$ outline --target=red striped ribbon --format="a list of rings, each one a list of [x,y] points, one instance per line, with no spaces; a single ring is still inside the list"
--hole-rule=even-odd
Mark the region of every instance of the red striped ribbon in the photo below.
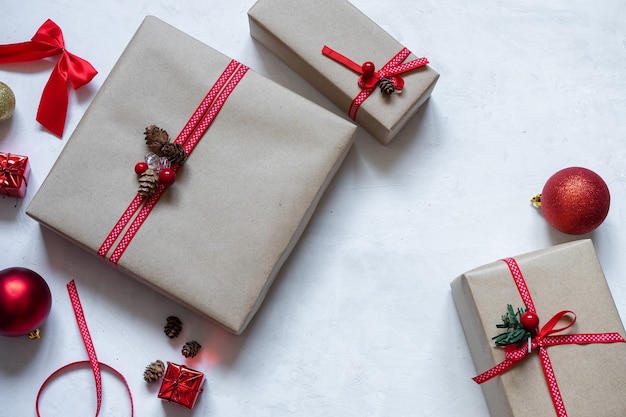
[[[46,386],[53,378],[69,368],[78,365],[90,364],[94,375],[96,392],[96,399],[97,403],[95,416],[97,417],[101,409],[102,401],[102,386],[101,367],[105,368],[117,375],[124,383],[130,398],[131,416],[134,416],[134,409],[133,400],[129,384],[121,373],[108,365],[98,361],[96,353],[84,315],[82,307],[74,280],[67,284],[68,291],[77,322],[89,359],[88,361],[78,361],[67,364],[53,372],[43,383],[40,388],[36,398],[36,412],[38,417],[40,417],[39,406],[40,397]]]
[[[232,59],[227,67],[218,78],[178,136],[174,142],[182,145],[187,155],[191,153],[215,118],[232,92],[248,70],[248,67]],[[110,262],[117,264],[137,232],[165,191],[165,187],[161,183],[155,194],[145,199],[138,193],[131,202],[102,244],[97,253],[104,258],[113,249],[112,253],[108,258]],[[178,170],[179,166],[173,166],[172,169]]]
[[[567,417],[567,413],[546,347],[568,344],[624,343],[626,341],[618,332],[586,334],[572,334],[556,336],[551,335],[566,330],[574,324],[577,316],[572,311],[566,310],[556,314],[542,327],[537,336],[531,340],[530,351],[538,350],[544,373],[557,417]],[[509,370],[529,354],[528,342],[524,342],[522,346],[518,348],[513,345],[504,348],[505,360],[487,371],[473,378],[476,383],[481,384]],[[521,296],[529,312],[536,313],[533,301],[529,290],[517,263],[513,258],[507,258],[502,260],[507,264]],[[560,320],[568,316],[572,319],[569,324],[563,327],[555,328]]]
[[[361,90],[351,103],[348,114],[351,119],[355,120],[357,111],[360,107],[376,88],[378,81],[383,78],[391,78],[397,91],[401,91],[405,83],[399,75],[408,71],[427,65],[429,62],[427,58],[423,57],[404,63],[411,53],[406,47],[399,52],[379,70],[375,72],[369,77],[364,74],[362,66],[336,51],[325,45],[322,50],[322,54],[345,66],[351,70],[361,75],[359,78],[358,84]]]

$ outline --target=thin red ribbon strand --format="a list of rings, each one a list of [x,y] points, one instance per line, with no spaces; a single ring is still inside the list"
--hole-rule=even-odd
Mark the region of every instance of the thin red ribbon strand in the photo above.
[[[68,106],[68,81],[75,90],[90,82],[97,74],[95,68],[87,61],[67,51],[61,29],[56,23],[49,19],[38,29],[31,41],[4,45],[0,45],[0,63],[16,63],[34,61],[61,54],[44,88],[40,102],[36,119],[40,124],[57,136],[62,137],[65,125]]]
[[[504,349],[505,355],[505,360],[487,371],[473,378],[476,383],[481,384],[497,376],[501,375],[513,367],[521,360],[530,355],[529,351],[538,350],[543,370],[556,413],[557,417],[567,417],[567,413],[553,368],[546,347],[568,344],[624,343],[626,341],[618,332],[583,334],[572,334],[553,336],[553,334],[564,331],[573,326],[577,318],[574,312],[565,310],[556,314],[542,327],[537,336],[532,339],[530,349],[527,341],[520,347],[508,346]],[[529,312],[536,313],[533,301],[529,290],[517,263],[513,258],[507,258],[502,260],[507,264],[521,296]],[[563,327],[556,327],[562,319],[567,317],[571,318],[570,323]]]
[[[379,70],[374,72],[372,76],[366,76],[363,71],[362,66],[353,61],[347,57],[325,45],[322,49],[322,54],[334,60],[360,75],[358,82],[361,91],[353,100],[348,111],[348,116],[355,121],[357,112],[360,107],[375,89],[380,79],[384,78],[388,78],[392,80],[397,91],[402,91],[404,82],[400,75],[401,74],[426,65],[429,63],[428,58],[423,57],[404,63],[411,53],[406,47],[399,52]]]
[[[248,70],[248,67],[232,59],[214,84],[184,127],[174,142],[182,145],[187,155],[191,153],[220,111],[229,96],[241,80]],[[155,194],[146,199],[137,194],[131,202],[102,244],[97,252],[99,256],[105,257],[115,245],[113,252],[108,258],[113,264],[117,264],[137,232],[165,191],[165,187],[160,184]],[[177,170],[178,166],[172,168]]]
[[[40,417],[39,404],[40,397],[45,388],[50,381],[64,371],[71,367],[78,365],[90,364],[94,376],[97,402],[95,416],[99,415],[102,403],[102,386],[101,367],[105,368],[118,376],[124,383],[130,398],[131,416],[134,416],[134,408],[132,394],[128,383],[122,374],[110,366],[98,361],[96,353],[84,315],[84,314],[74,279],[67,284],[68,292],[75,315],[78,327],[86,349],[89,360],[85,361],[78,361],[67,364],[50,374],[43,383],[38,391],[35,404],[37,416]]]

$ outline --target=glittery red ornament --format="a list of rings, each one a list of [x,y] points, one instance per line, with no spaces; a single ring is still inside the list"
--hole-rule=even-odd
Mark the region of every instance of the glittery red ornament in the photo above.
[[[610,194],[607,185],[599,175],[589,169],[578,167],[570,167],[559,171],[549,178],[542,191],[539,205],[546,220],[556,229],[564,233],[575,235],[585,234],[594,230],[604,221],[608,213],[610,204]]]
[[[38,273],[26,268],[14,267],[0,271],[0,335],[9,336],[16,336],[29,335],[42,325],[50,312],[52,300],[50,290],[44,279]]]

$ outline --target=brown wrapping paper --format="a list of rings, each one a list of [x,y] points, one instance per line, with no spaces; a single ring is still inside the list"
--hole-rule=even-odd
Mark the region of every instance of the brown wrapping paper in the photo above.
[[[624,329],[592,244],[591,240],[580,240],[515,257],[529,288],[542,326],[558,311],[571,310],[577,315],[576,324],[565,333],[591,333],[618,332],[624,337]],[[547,348],[569,417],[614,417],[626,415],[626,399],[622,394],[622,389],[626,384],[626,343],[611,344],[561,345]],[[506,264],[500,260],[465,273],[451,283],[452,292],[478,375],[504,360],[502,349],[495,347],[491,338],[503,331],[496,328],[509,303],[515,307],[523,307],[523,303]],[[513,369],[481,385],[491,413],[492,417],[552,417],[556,416],[539,357],[535,352],[518,363]]]
[[[403,48],[401,44],[346,0],[309,1],[305,0],[258,0],[248,13],[251,35],[275,54],[341,109],[347,113],[352,101],[360,91],[357,84],[358,74],[321,54],[324,44],[359,64],[371,60],[378,70]],[[429,97],[439,77],[438,73],[428,66],[401,75],[406,80],[403,93],[385,97],[377,90],[369,97],[357,112],[356,122],[382,143],[388,144],[416,111]],[[411,55],[407,61],[420,57],[420,51],[411,51],[418,55]]]
[[[217,117],[178,174],[176,182],[168,188],[118,263],[120,269],[202,315],[213,319],[234,333],[241,334],[259,307],[273,280],[302,233],[323,193],[351,146],[356,126],[250,70],[235,89]],[[138,184],[134,167],[148,152],[143,133],[147,125],[156,124],[175,138],[231,59],[152,16],[147,17],[112,70],[27,210],[29,215],[48,227],[95,253],[137,192]]]

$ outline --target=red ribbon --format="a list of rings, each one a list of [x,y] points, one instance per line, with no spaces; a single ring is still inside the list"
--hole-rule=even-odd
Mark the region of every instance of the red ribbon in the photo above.
[[[400,75],[401,74],[426,65],[430,62],[424,57],[420,58],[404,63],[411,53],[407,48],[404,48],[383,66],[378,71],[374,71],[370,74],[364,71],[364,65],[360,65],[343,55],[324,45],[321,53],[361,75],[360,76],[358,82],[361,91],[351,103],[348,113],[350,118],[355,120],[357,111],[361,105],[371,94],[375,89],[379,81],[384,78],[390,79],[394,84],[396,91],[402,91],[404,85],[404,81]]]
[[[248,67],[232,59],[226,68],[212,87],[182,130],[174,142],[181,144],[189,156],[225,103],[227,99],[247,71]],[[134,198],[97,251],[98,256],[106,257],[110,250],[116,246],[109,258],[110,263],[117,264],[137,232],[165,191],[165,187],[161,183],[156,193],[145,200],[139,193]],[[178,171],[179,166],[173,166],[172,169]]]
[[[585,334],[571,334],[555,336],[552,335],[570,328],[575,322],[577,316],[572,311],[564,310],[554,315],[541,329],[537,335],[530,342],[530,350],[527,341],[518,349],[514,344],[504,348],[505,360],[489,370],[473,378],[476,383],[481,384],[506,372],[527,356],[533,350],[538,350],[540,358],[550,393],[557,416],[562,417],[567,417],[567,413],[546,347],[568,344],[624,343],[626,340],[617,332]],[[507,258],[502,260],[507,264],[524,302],[529,312],[537,314],[528,288],[517,263],[513,258]],[[569,316],[571,320],[569,324],[561,328],[556,327],[560,320]]]
[[[14,196],[20,196],[20,190],[23,184],[27,186],[26,170],[28,161],[27,157],[16,155],[6,154],[0,153],[0,157],[4,154],[5,158],[0,160],[0,189],[3,194]]]
[[[73,366],[78,365],[90,364],[94,375],[96,391],[96,397],[97,403],[95,416],[98,416],[101,408],[102,400],[102,387],[101,366],[116,374],[124,383],[130,398],[131,416],[134,416],[134,409],[133,400],[129,384],[121,373],[108,365],[98,361],[96,353],[84,315],[82,307],[74,280],[67,283],[67,288],[80,332],[88,355],[89,361],[78,361],[67,364],[55,371],[44,381],[37,394],[36,401],[36,412],[38,417],[40,417],[39,406],[39,399],[44,389],[51,380],[60,373]]]
[[[68,97],[67,84],[68,80],[75,90],[90,82],[97,73],[90,63],[66,50],[61,28],[49,18],[38,30],[30,42],[0,45],[0,63],[17,63],[38,60],[61,54],[43,91],[37,114],[37,121],[57,136],[61,137],[64,130],[68,105]]]

